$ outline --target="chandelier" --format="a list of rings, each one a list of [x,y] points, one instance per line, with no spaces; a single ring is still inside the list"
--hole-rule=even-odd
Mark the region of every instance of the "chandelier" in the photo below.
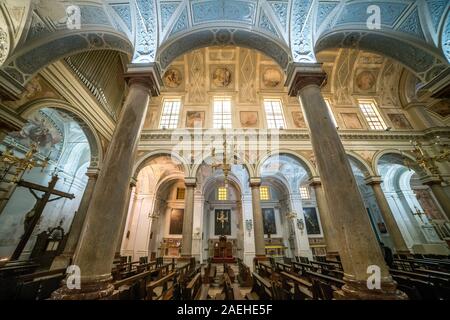
[[[430,172],[435,175],[440,175],[440,173],[436,163],[439,162],[450,162],[450,149],[448,148],[448,144],[443,144],[439,136],[437,135],[435,145],[440,148],[438,155],[433,156],[429,155],[427,151],[423,147],[422,143],[417,140],[412,140],[410,141],[413,147],[414,148],[410,151],[414,154],[415,162],[413,162],[408,159],[404,158],[403,161],[405,165],[409,168],[416,163],[423,169]]]
[[[212,147],[211,151],[212,163],[211,165],[214,171],[218,169],[222,169],[224,176],[224,187],[228,189],[229,183],[229,172],[230,174],[232,163],[231,165],[228,161],[228,145],[226,137],[226,135],[224,132],[223,137],[223,149],[222,158],[221,160],[217,159],[216,155],[216,151],[215,147]],[[236,145],[234,145],[234,148],[236,148]]]
[[[34,159],[35,155],[38,151],[37,143],[32,143],[29,149],[23,158],[14,155],[13,149],[9,144],[6,149],[6,150],[0,153],[0,162],[6,165],[2,174],[1,181],[3,181],[6,176],[9,172],[12,167],[15,167],[15,173],[12,180],[14,183],[18,182],[19,178],[22,173],[35,167],[41,167],[41,173],[48,166],[49,156],[46,157],[43,161]]]

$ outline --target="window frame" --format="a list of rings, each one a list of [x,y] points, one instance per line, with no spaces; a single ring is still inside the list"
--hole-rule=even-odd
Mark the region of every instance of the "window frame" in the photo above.
[[[168,97],[163,99],[162,103],[162,107],[159,121],[158,128],[161,130],[170,130],[178,128],[179,126],[180,117],[182,105],[182,101],[181,97]],[[173,107],[174,109],[173,105],[174,101],[179,103],[178,108],[176,115],[176,119],[174,116]],[[165,114],[166,104],[167,103],[172,103],[170,113]],[[162,122],[164,117],[168,117],[168,125],[163,127]],[[174,121],[171,120],[173,119]]]
[[[266,125],[268,129],[275,129],[282,130],[287,129],[286,121],[282,99],[273,97],[265,97],[267,98],[263,98],[263,106],[265,114],[266,120]],[[277,114],[274,111],[273,102],[278,102],[279,104],[280,111],[279,113],[281,117],[282,125],[283,126],[277,126],[279,120],[281,119],[276,119]],[[266,102],[270,102],[271,113],[267,112]],[[274,127],[270,126],[270,121],[273,121]]]
[[[229,96],[214,96],[212,100],[212,127],[215,129],[232,129],[233,127],[233,113],[232,98]],[[216,101],[222,101],[221,107],[221,111],[220,113],[216,112]],[[224,113],[224,101],[228,101],[229,103],[229,112]],[[226,120],[227,124],[228,125],[224,126],[224,120]],[[217,125],[220,123],[220,126]]]
[[[269,186],[261,186],[260,189],[260,200],[263,201],[269,201],[271,198],[270,190]],[[268,190],[266,191],[267,197],[265,198],[263,198],[262,195],[264,193],[263,190]]]
[[[299,189],[300,196],[302,200],[311,200],[311,191],[309,186],[300,186]]]
[[[227,201],[228,199],[228,189],[225,187],[218,187],[217,190],[217,200],[220,201]],[[225,195],[225,197],[223,198],[221,198],[221,195]]]
[[[360,98],[362,99],[357,99],[358,107],[362,115],[370,130],[379,131],[385,131],[388,127],[378,108],[378,105],[374,99],[368,99]],[[367,110],[367,107],[363,106],[370,106],[372,115],[371,116]]]

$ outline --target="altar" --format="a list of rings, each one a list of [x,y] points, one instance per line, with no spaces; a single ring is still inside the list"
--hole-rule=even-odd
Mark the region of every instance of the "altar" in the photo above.
[[[212,248],[212,257],[212,262],[217,263],[230,263],[235,262],[234,253],[235,243],[235,239],[228,240],[226,236],[221,236],[217,241],[211,240]]]

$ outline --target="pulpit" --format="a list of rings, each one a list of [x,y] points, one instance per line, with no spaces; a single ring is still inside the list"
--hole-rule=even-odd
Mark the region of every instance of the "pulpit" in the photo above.
[[[221,263],[224,262],[234,262],[233,251],[233,246],[232,242],[227,240],[226,236],[220,236],[219,241],[214,243],[214,251],[213,262]]]

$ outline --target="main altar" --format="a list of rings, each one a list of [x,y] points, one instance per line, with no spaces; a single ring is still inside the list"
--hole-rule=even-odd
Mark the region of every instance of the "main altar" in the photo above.
[[[218,240],[210,240],[210,256],[212,256],[212,262],[217,263],[231,263],[235,262],[234,252],[233,251],[236,246],[235,239],[228,240],[226,236],[220,236]]]

